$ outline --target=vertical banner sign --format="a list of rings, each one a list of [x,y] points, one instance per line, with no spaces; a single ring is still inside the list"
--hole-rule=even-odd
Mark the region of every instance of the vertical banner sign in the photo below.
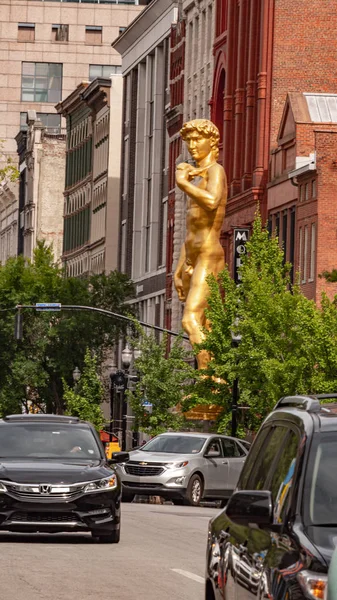
[[[246,243],[249,238],[249,228],[241,228],[239,229],[234,229],[234,280],[236,284],[240,284],[240,278],[239,267],[241,266],[243,257],[246,253]]]

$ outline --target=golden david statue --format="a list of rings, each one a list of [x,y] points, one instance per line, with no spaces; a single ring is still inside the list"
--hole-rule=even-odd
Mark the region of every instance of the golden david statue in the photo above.
[[[217,276],[224,267],[224,252],[220,242],[220,235],[225,213],[227,197],[227,184],[225,171],[217,161],[219,154],[218,146],[220,138],[218,129],[210,120],[196,119],[184,124],[180,132],[183,139],[186,143],[190,154],[196,163],[196,167],[186,163],[180,163],[176,170],[176,181],[179,188],[187,194],[186,235],[185,242],[182,247],[174,277],[175,286],[180,301],[185,303],[182,321],[182,326],[188,335],[192,345],[200,343],[204,340],[203,328],[207,326],[205,312],[209,290],[206,278],[211,273]],[[210,357],[206,351],[202,351],[197,355],[198,369],[206,368]]]

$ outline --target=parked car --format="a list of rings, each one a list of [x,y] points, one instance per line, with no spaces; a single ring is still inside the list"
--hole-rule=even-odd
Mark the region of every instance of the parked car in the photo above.
[[[156,495],[172,500],[174,504],[188,504],[197,506],[202,499],[227,499],[235,488],[241,470],[248,452],[247,448],[237,439],[221,435],[198,433],[162,433],[152,439],[141,448],[131,452],[128,464],[120,464],[118,470],[122,481],[124,501],[131,501],[136,494],[147,495]]]
[[[207,549],[206,582],[205,600],[249,600],[266,598],[277,600],[323,599],[326,590],[327,572],[337,537],[337,488],[335,476],[337,452],[337,404],[320,404],[320,400],[337,398],[337,393],[317,396],[295,396],[282,398],[263,424],[253,444],[238,481],[236,490],[229,500],[225,509],[210,521]]]
[[[91,532],[100,542],[119,543],[120,535],[120,513],[121,485],[113,464],[121,460],[125,463],[128,459],[128,453],[116,453],[111,460],[107,460],[98,434],[92,425],[75,417],[38,414],[34,415],[12,415],[0,420],[0,530],[26,532],[51,532],[74,531]]]

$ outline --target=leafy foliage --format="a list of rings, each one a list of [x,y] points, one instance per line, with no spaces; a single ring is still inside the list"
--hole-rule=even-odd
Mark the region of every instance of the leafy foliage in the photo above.
[[[71,386],[73,369],[77,366],[83,371],[87,347],[96,354],[99,365],[126,325],[121,321],[87,311],[68,311],[41,313],[23,309],[23,341],[14,340],[14,324],[15,312],[12,308],[18,305],[33,305],[38,302],[60,302],[64,305],[78,305],[96,307],[103,307],[120,314],[129,314],[131,308],[125,303],[134,293],[133,284],[126,276],[115,271],[108,275],[96,276],[87,279],[65,278],[62,269],[53,263],[52,250],[43,243],[39,243],[35,251],[33,263],[20,256],[9,259],[5,265],[0,266],[0,413],[18,412],[32,397],[49,411],[61,414],[65,408],[63,397],[63,380]]]
[[[3,147],[4,141],[0,139],[0,160],[3,166],[0,169],[0,185],[4,186],[11,182],[12,183],[16,182],[19,178],[19,171],[12,161],[11,157],[5,155],[3,151]]]
[[[185,422],[184,418],[177,408],[181,403],[192,376],[194,375],[194,370],[189,363],[193,358],[190,352],[186,351],[183,344],[182,334],[174,340],[169,351],[167,353],[167,337],[163,336],[162,340],[158,342],[154,334],[149,335],[136,325],[138,336],[131,340],[131,344],[141,351],[141,355],[135,362],[135,367],[139,375],[139,379],[133,391],[128,390],[128,396],[136,418],[136,423],[142,431],[155,435],[169,429],[176,430],[181,429]],[[146,412],[143,404],[145,400],[152,404],[152,413]]]
[[[241,435],[245,428],[255,431],[282,395],[301,393],[306,394],[337,391],[337,303],[323,295],[320,308],[302,294],[297,284],[291,287],[289,279],[290,264],[284,264],[283,253],[276,238],[270,238],[267,229],[262,226],[261,219],[257,214],[251,239],[247,245],[248,252],[241,268],[242,284],[236,288],[227,268],[220,274],[219,283],[211,276],[209,280],[210,292],[208,315],[211,325],[211,331],[207,332],[205,342],[201,347],[206,349],[213,355],[208,368],[197,384],[189,400],[189,405],[204,403],[217,404],[223,409],[218,423],[220,431],[228,431],[231,414],[232,390],[234,381],[237,377],[240,385]],[[236,347],[232,342],[232,332],[241,335],[241,343]]]
[[[65,413],[72,416],[76,416],[82,419],[93,423],[97,430],[100,431],[104,423],[103,413],[100,405],[104,398],[104,389],[98,374],[96,357],[92,357],[89,349],[87,349],[84,359],[84,366],[82,375],[78,383],[72,389],[64,380],[64,393],[63,398],[67,408]]]

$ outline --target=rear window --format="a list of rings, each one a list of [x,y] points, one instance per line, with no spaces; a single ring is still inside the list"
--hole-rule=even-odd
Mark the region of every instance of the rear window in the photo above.
[[[206,437],[194,437],[174,435],[162,435],[155,438],[142,447],[141,450],[146,452],[150,452],[180,454],[192,454],[199,453],[206,441]]]
[[[11,459],[15,458],[22,459],[79,459],[79,460],[88,458],[99,459],[101,456],[99,447],[95,437],[89,427],[77,425],[54,423],[7,423],[0,426],[0,459]]]
[[[316,436],[311,449],[309,461],[306,474],[306,479],[303,500],[304,498],[306,519],[312,526],[337,526],[337,487],[334,475],[336,467],[337,447],[337,432],[331,433],[323,433]]]

